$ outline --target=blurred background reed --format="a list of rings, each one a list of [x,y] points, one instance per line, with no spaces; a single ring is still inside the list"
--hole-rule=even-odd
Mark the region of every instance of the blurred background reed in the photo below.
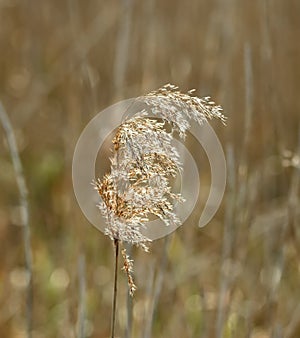
[[[96,113],[119,100],[141,95],[170,82],[185,90],[195,88],[200,96],[210,95],[223,106],[228,118],[227,128],[212,123],[226,152],[228,171],[227,188],[222,205],[214,219],[203,230],[197,227],[199,212],[195,212],[179,230],[165,239],[153,243],[150,255],[134,249],[132,255],[135,260],[135,275],[139,288],[133,300],[127,300],[126,276],[120,278],[117,331],[120,337],[202,337],[298,338],[300,334],[300,238],[299,215],[300,137],[300,20],[300,1],[256,0],[252,1],[222,0],[157,1],[117,0],[108,1],[52,0],[36,1],[0,0],[0,100],[9,119],[16,139],[28,191],[29,221],[31,236],[33,305],[30,304],[30,282],[24,252],[24,211],[12,160],[7,128],[1,128],[0,141],[0,336],[8,338],[29,337],[28,322],[32,321],[31,338],[69,337],[109,337],[113,271],[112,242],[89,224],[82,214],[73,195],[71,176],[72,156],[77,139],[86,124]],[[204,174],[201,182],[209,182],[209,175]]]

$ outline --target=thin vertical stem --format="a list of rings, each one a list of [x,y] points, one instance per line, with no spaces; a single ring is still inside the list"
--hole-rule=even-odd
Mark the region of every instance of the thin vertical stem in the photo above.
[[[116,314],[116,310],[117,294],[117,290],[118,272],[118,265],[119,247],[119,241],[118,239],[114,239],[115,253],[115,263],[114,282],[113,300],[112,315],[112,323],[111,334],[111,338],[114,338],[115,336],[115,330]]]

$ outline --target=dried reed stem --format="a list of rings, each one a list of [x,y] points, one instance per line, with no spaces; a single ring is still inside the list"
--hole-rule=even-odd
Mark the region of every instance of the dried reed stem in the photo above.
[[[114,281],[113,301],[112,312],[112,319],[111,334],[111,338],[114,338],[115,336],[115,331],[116,315],[116,311],[117,295],[117,291],[118,271],[118,267],[119,247],[119,241],[118,239],[114,239],[115,253],[115,262]]]
[[[8,116],[1,102],[0,103],[0,119],[3,126],[5,132],[10,153],[15,173],[18,188],[20,197],[21,215],[21,220],[23,227],[23,237],[25,260],[25,265],[28,278],[27,293],[26,306],[27,338],[32,338],[32,319],[33,297],[32,268],[32,263],[31,240],[29,220],[28,192],[21,162],[13,129]]]

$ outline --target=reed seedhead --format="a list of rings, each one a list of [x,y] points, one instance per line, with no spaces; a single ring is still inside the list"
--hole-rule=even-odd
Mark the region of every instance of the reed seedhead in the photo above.
[[[208,121],[208,119],[216,118],[225,123],[225,118],[222,112],[222,108],[214,103],[209,97],[199,98],[195,96],[193,90],[186,93],[180,92],[176,86],[169,84],[157,90],[136,99],[137,102],[142,102],[148,106],[152,114],[161,120],[150,118],[147,110],[142,110],[133,117],[125,120],[118,128],[112,142],[113,144],[110,172],[104,175],[102,179],[98,179],[93,183],[101,199],[98,206],[106,221],[105,233],[115,244],[115,274],[112,319],[112,337],[114,337],[116,312],[117,274],[119,243],[125,242],[142,247],[145,251],[149,250],[151,239],[143,235],[142,231],[151,216],[156,216],[167,226],[180,226],[180,220],[174,209],[175,202],[183,202],[184,198],[180,194],[172,191],[171,182],[183,168],[178,151],[172,144],[174,134],[178,133],[180,138],[184,139],[187,131],[191,126],[190,121],[194,120],[200,125]],[[124,262],[122,267],[127,276],[129,293],[132,297],[137,287],[133,279],[133,262],[123,248],[122,253]]]
[[[167,225],[180,223],[179,219],[173,211],[173,201],[182,201],[181,195],[171,192],[170,179],[176,176],[181,167],[177,150],[171,143],[173,136],[164,129],[164,124],[153,119],[142,117],[134,117],[125,122],[119,127],[113,140],[114,148],[111,160],[111,172],[95,182],[95,186],[102,199],[98,206],[107,223],[106,233],[112,240],[116,238],[122,242],[126,242],[140,246],[147,252],[150,239],[141,234],[141,230],[149,219],[150,214],[158,217]]]
[[[98,207],[105,218],[107,226],[105,233],[113,240],[115,239],[142,247],[146,251],[148,251],[148,245],[151,240],[143,235],[141,230],[149,219],[150,214],[161,219],[166,226],[180,224],[180,220],[174,211],[174,202],[180,202],[185,201],[180,194],[172,192],[170,179],[175,177],[182,170],[182,166],[177,149],[172,144],[174,133],[178,132],[180,137],[184,138],[192,120],[202,124],[209,119],[216,118],[224,123],[226,119],[222,112],[222,108],[214,103],[209,97],[200,98],[194,95],[193,89],[187,93],[181,93],[175,85],[167,84],[161,88],[137,99],[149,106],[151,113],[162,119],[162,123],[152,118],[147,117],[147,113],[144,109],[131,118],[124,121],[118,129],[113,140],[113,155],[111,159],[111,172],[95,182],[95,186],[101,198]],[[171,131],[167,132],[166,125],[171,126]]]

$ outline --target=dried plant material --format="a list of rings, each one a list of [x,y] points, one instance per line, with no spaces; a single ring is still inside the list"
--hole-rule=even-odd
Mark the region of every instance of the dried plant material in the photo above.
[[[186,94],[180,92],[177,87],[169,84],[136,100],[143,101],[150,109],[152,113],[162,120],[161,122],[147,116],[147,111],[143,110],[138,113],[132,118],[125,120],[117,130],[113,141],[113,154],[110,160],[111,164],[110,172],[104,175],[103,179],[98,179],[94,184],[101,198],[98,207],[105,218],[107,226],[105,232],[114,242],[126,242],[139,246],[148,252],[148,246],[151,239],[142,234],[142,230],[151,215],[159,218],[167,226],[177,227],[181,222],[174,210],[174,202],[183,202],[184,198],[178,193],[172,192],[171,181],[183,170],[178,151],[172,144],[174,132],[178,132],[180,137],[184,138],[192,120],[202,124],[212,118],[217,118],[224,123],[225,119],[221,107],[216,105],[209,97],[199,98],[190,91]],[[131,275],[133,264],[123,249],[122,254],[124,258],[124,269],[127,275],[130,293],[132,296],[136,288]]]
[[[106,233],[112,240],[116,239],[140,246],[147,251],[150,240],[141,233],[141,229],[149,219],[150,215],[158,216],[167,225],[179,225],[180,221],[174,210],[174,201],[183,202],[182,196],[171,191],[170,179],[176,177],[182,168],[177,149],[172,145],[173,131],[178,131],[180,136],[184,138],[187,130],[190,126],[189,120],[192,119],[201,124],[214,117],[224,122],[225,118],[221,107],[216,105],[209,97],[199,98],[190,91],[186,94],[180,92],[177,87],[169,84],[138,99],[143,101],[150,107],[152,113],[162,118],[163,123],[145,116],[146,112],[142,111],[134,117],[126,121],[119,127],[113,140],[114,146],[110,173],[95,182],[95,186],[102,199],[98,206],[106,220],[107,225]],[[166,123],[172,127],[172,132],[167,132],[165,128]]]
[[[187,130],[190,126],[191,119],[201,124],[214,117],[224,122],[225,118],[221,107],[216,105],[209,97],[199,98],[190,91],[186,94],[180,92],[177,87],[169,84],[159,89],[139,98],[150,107],[152,113],[163,119],[163,123],[146,116],[147,112],[142,111],[132,118],[127,120],[119,127],[113,140],[114,146],[110,173],[95,182],[95,186],[102,199],[98,206],[106,220],[107,225],[106,233],[112,240],[116,239],[140,246],[147,251],[150,240],[140,232],[151,215],[156,216],[162,220],[165,225],[179,225],[180,221],[174,210],[174,201],[180,202],[184,200],[182,196],[171,191],[170,179],[175,177],[183,169],[177,150],[172,144],[174,130],[178,131],[180,136],[184,139]],[[167,132],[165,128],[166,124],[171,126],[171,132]]]
[[[181,167],[178,153],[175,147],[171,145],[172,136],[163,129],[164,124],[152,119],[139,117],[130,119],[120,126],[113,140],[114,152],[111,161],[111,172],[95,183],[96,188],[102,200],[98,205],[107,222],[106,234],[112,239],[116,238],[120,240],[141,246],[147,251],[147,243],[151,240],[142,235],[140,230],[149,219],[149,215],[154,215],[158,217],[167,225],[180,223],[179,219],[173,211],[173,201],[182,201],[180,194],[172,193],[170,185],[170,179],[176,176]]]
[[[190,124],[189,120],[193,120],[200,124],[206,123],[208,119],[216,118],[220,120],[224,123],[226,122],[226,117],[222,114],[223,110],[221,106],[215,104],[215,103],[209,96],[201,98],[194,95],[195,89],[191,90],[186,93],[183,93],[179,91],[177,86],[168,84],[157,90],[153,91],[141,98],[147,105],[151,106],[152,113],[157,115],[164,119],[168,123],[170,123],[175,130],[179,132],[180,137],[184,138],[186,131],[190,128]]]
[[[122,269],[126,273],[128,282],[129,289],[129,293],[133,298],[134,292],[135,292],[137,288],[135,284],[132,276],[133,270],[133,261],[126,253],[126,249],[122,249],[122,256],[124,260],[123,266]]]

